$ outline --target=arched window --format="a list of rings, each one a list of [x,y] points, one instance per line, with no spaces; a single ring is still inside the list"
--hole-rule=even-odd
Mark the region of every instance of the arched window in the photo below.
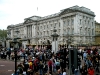
[[[69,27],[70,22],[71,21],[67,20],[67,24]]]

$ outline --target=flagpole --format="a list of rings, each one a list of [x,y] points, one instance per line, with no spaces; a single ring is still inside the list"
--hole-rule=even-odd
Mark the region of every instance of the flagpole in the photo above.
[[[37,10],[37,17],[38,15],[38,6],[36,12]]]

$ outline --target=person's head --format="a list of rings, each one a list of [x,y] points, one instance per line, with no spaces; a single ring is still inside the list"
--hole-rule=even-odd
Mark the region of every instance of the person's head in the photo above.
[[[62,70],[58,69],[58,74],[62,72],[60,71]]]
[[[64,67],[63,72],[66,72],[66,69]]]
[[[38,71],[37,73],[36,71],[35,75],[39,75]]]
[[[49,74],[51,74],[51,71],[49,71]]]
[[[98,60],[98,58],[95,59]]]
[[[84,70],[85,66],[85,65],[83,65],[82,67]]]
[[[76,73],[78,70],[79,69],[75,69]]]
[[[48,75],[46,72],[45,75]]]
[[[93,68],[91,65],[90,67],[91,71]]]
[[[40,64],[42,64],[42,61],[40,61]]]

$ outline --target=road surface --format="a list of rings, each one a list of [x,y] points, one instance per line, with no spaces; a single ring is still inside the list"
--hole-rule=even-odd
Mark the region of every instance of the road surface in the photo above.
[[[15,62],[13,61],[6,60],[0,59],[0,75],[11,75],[14,71],[15,66]]]

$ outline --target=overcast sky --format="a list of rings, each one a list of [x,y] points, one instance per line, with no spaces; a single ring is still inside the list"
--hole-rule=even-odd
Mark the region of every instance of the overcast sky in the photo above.
[[[70,7],[77,5],[79,6],[83,6],[90,9],[90,10],[94,12],[96,16],[95,19],[96,21],[100,23],[99,16],[100,18],[100,9],[99,11],[100,4],[99,0],[0,0],[0,29],[7,29],[7,26],[12,24],[16,24],[24,22],[25,17],[26,18],[34,15],[41,16],[43,17],[44,16],[50,15],[56,13],[58,13],[60,10]],[[38,7],[38,12],[37,10]]]

